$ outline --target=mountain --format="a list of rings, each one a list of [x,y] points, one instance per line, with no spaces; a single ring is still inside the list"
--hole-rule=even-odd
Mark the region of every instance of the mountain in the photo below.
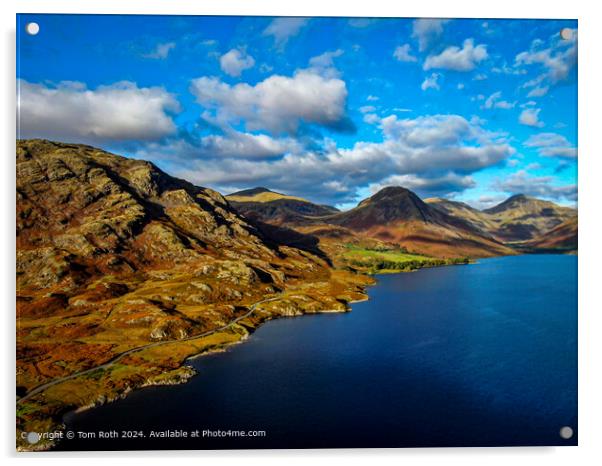
[[[410,251],[423,253],[438,257],[483,257],[514,253],[490,235],[463,219],[452,216],[439,209],[433,207],[423,201],[414,192],[401,187],[387,187],[361,202],[354,209],[329,217],[328,222],[346,227],[363,235],[398,244]]]
[[[519,194],[510,197],[501,203],[491,208],[482,211],[460,202],[437,198],[427,199],[428,203],[439,210],[470,223],[476,228],[488,233],[500,241],[506,243],[514,243],[532,240],[538,237],[564,222],[576,218],[577,213],[575,209],[559,206],[554,203]]]
[[[486,233],[492,234],[495,229],[495,225],[489,215],[465,203],[441,198],[429,198],[424,201],[431,206],[438,209],[451,216],[462,219],[471,224],[473,227]]]
[[[576,210],[568,207],[559,206],[555,203],[526,196],[522,194],[512,196],[496,206],[483,211],[494,224],[495,226],[492,232],[497,237],[506,242],[524,241],[532,239],[538,236],[569,219],[577,216]]]
[[[19,142],[17,148],[17,213],[18,285],[21,290],[46,288],[61,284],[74,288],[81,282],[106,274],[119,274],[150,268],[175,267],[210,257],[236,258],[241,255],[254,260],[276,257],[278,252],[266,243],[257,229],[230,207],[226,200],[218,193],[169,176],[150,163],[117,156],[90,147],[32,140]]]
[[[186,358],[245,339],[251,330],[267,319],[313,312],[348,310],[348,302],[365,298],[364,288],[373,280],[347,270],[334,270],[320,250],[305,248],[302,233],[296,233],[298,244],[292,246],[280,241],[278,228],[267,230],[239,214],[221,194],[169,176],[149,162],[117,156],[89,146],[24,139],[16,142],[16,197],[17,391],[19,398],[17,427],[22,432],[60,429],[62,414],[67,410],[115,399],[138,386],[182,382],[191,375],[191,370],[182,365]]]
[[[315,217],[323,217],[339,211],[334,207],[315,204],[302,198],[287,195],[272,191],[266,188],[259,187],[232,193],[226,197],[236,210],[248,217],[264,222],[278,225],[305,224],[309,222],[313,222]]]
[[[546,251],[553,250],[557,251],[576,252],[578,248],[578,224],[577,217],[575,216],[554,227],[550,230],[527,242],[523,243],[525,247],[538,251]]]

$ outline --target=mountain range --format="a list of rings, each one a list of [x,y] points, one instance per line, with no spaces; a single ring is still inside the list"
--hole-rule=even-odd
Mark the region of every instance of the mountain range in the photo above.
[[[437,257],[455,257],[459,256],[484,257],[544,249],[575,250],[577,233],[577,210],[523,195],[514,195],[494,207],[484,210],[479,210],[465,203],[439,198],[420,199],[415,193],[402,187],[386,187],[347,211],[341,212],[332,207],[317,205],[298,197],[293,198],[264,188],[256,188],[239,192],[226,196],[235,208],[247,217],[275,225],[284,225],[321,237],[335,237],[351,239],[355,237],[367,237],[398,245],[412,252],[423,253]],[[574,228],[558,229],[565,221]],[[554,241],[555,235],[560,237],[558,241]]]

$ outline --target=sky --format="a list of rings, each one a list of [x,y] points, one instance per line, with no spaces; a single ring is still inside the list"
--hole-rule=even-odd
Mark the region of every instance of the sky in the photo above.
[[[149,160],[171,175],[226,193],[259,186],[346,209],[385,186],[402,185],[424,197],[447,197],[485,209],[518,192],[576,207],[577,197],[577,20],[304,18],[86,15],[26,15],[17,16],[18,137],[89,144],[128,157]],[[24,31],[29,22],[39,23],[39,33],[31,36]]]

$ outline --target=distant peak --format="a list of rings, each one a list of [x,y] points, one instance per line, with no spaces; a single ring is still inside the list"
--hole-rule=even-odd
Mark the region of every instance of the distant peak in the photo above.
[[[411,191],[407,189],[400,186],[389,186],[384,188],[383,188],[367,199],[365,200],[368,201],[372,200],[374,201],[397,197],[402,196],[415,195]]]
[[[411,191],[401,186],[388,186],[378,191],[373,197],[382,195],[385,196],[396,195],[401,194],[410,193]]]
[[[525,201],[529,199],[525,194],[520,193],[518,194],[513,195],[507,199],[508,202],[515,201]]]
[[[237,196],[248,196],[250,197],[259,194],[267,192],[274,192],[264,187],[254,187],[256,188],[252,188],[239,191],[235,192],[231,194],[232,196],[236,195]]]
[[[370,197],[360,202],[358,206],[364,206],[369,204],[378,203],[378,204],[391,202],[396,203],[409,201],[415,203],[422,203],[422,202],[415,193],[401,186],[390,186],[382,189]]]

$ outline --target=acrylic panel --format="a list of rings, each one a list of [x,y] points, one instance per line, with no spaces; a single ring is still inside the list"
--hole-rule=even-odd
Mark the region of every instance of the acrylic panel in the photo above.
[[[577,20],[178,16],[23,14],[17,16],[16,269],[16,443],[19,450],[108,450],[528,446],[577,445]]]

